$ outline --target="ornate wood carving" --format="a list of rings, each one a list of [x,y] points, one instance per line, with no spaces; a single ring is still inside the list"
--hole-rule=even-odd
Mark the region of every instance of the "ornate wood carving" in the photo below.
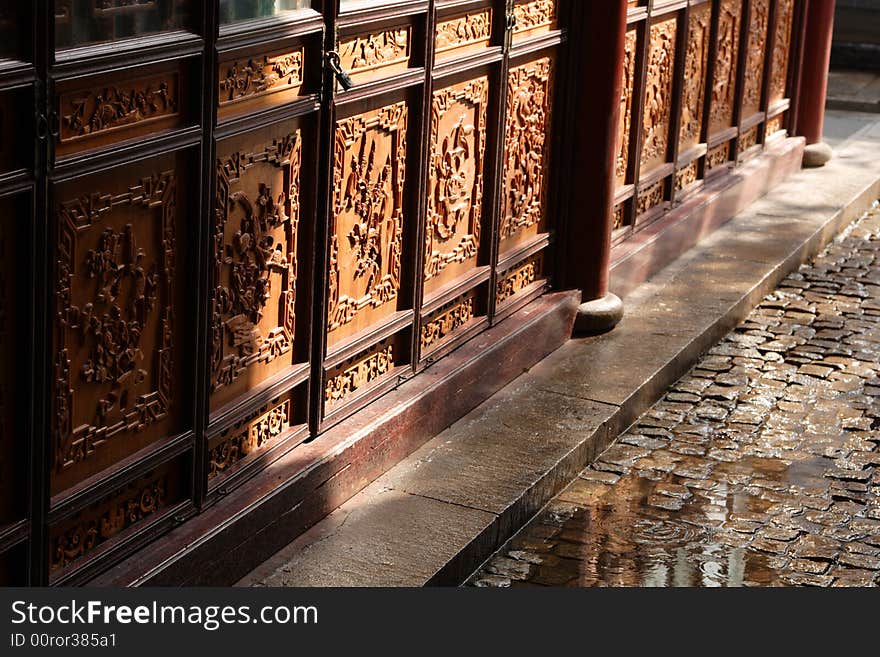
[[[58,102],[61,119],[60,142],[65,143],[89,136],[147,123],[177,115],[179,106],[179,76],[175,73],[148,77],[112,86],[61,95]]]
[[[691,7],[689,18],[688,39],[685,60],[685,71],[683,81],[681,123],[679,140],[680,148],[684,150],[701,143],[706,87],[706,76],[710,41],[711,19],[711,2]]]
[[[637,206],[637,215],[641,215],[662,204],[665,198],[665,179],[661,179],[644,188],[639,190]]]
[[[626,32],[623,74],[622,93],[620,104],[620,115],[618,133],[618,153],[616,162],[615,173],[619,185],[625,184],[627,171],[629,163],[630,138],[632,118],[632,111],[634,87],[637,39],[637,32],[634,28]]]
[[[426,319],[421,328],[421,348],[424,353],[448,336],[472,321],[475,316],[477,299],[476,292],[471,292],[466,296],[451,302]]]
[[[488,44],[491,38],[492,24],[492,11],[489,7],[455,17],[438,21],[435,31],[435,52],[439,55],[446,52],[480,44]]]
[[[92,506],[61,522],[50,530],[50,572],[56,573],[64,569],[131,527],[143,523],[180,500],[178,481],[180,465],[171,463],[131,483]]]
[[[758,145],[759,127],[756,125],[744,132],[741,136],[739,142],[739,147],[740,153],[742,153],[757,145]]]
[[[300,131],[282,127],[276,137],[251,152],[236,150],[217,159],[217,191],[214,221],[214,268],[212,372],[212,394],[231,387],[221,398],[226,399],[232,394],[241,394],[291,364],[294,335],[297,269],[296,246],[300,210],[299,201],[302,142]],[[248,143],[238,139],[236,147]]]
[[[301,48],[292,52],[271,56],[267,55],[259,56],[243,61],[234,60],[225,62],[220,65],[221,71],[219,82],[219,106],[223,107],[239,102],[299,88],[303,82],[304,58],[304,50]]]
[[[786,98],[786,93],[794,9],[794,0],[778,0],[775,15],[775,37],[772,55],[771,77],[769,85],[769,98],[770,104]]]
[[[539,252],[505,272],[500,276],[496,286],[496,304],[501,304],[538,282],[543,275],[544,253]]]
[[[430,146],[431,157],[430,162],[426,224],[425,281],[432,279],[452,263],[463,263],[477,257],[480,242],[483,194],[483,172],[486,144],[486,131],[489,80],[486,76],[456,86],[438,90],[433,94]]]
[[[776,116],[768,120],[766,128],[766,134],[768,137],[775,134],[785,130],[784,123],[784,113]]]
[[[514,33],[520,33],[554,25],[557,13],[556,0],[534,0],[521,4],[514,4]]]
[[[392,65],[409,63],[411,48],[411,28],[407,26],[387,30],[372,34],[358,36],[341,42],[339,48],[340,59],[342,68],[353,73],[387,67]]]
[[[680,191],[689,187],[698,180],[698,161],[695,160],[677,172],[676,177],[676,191]]]
[[[769,0],[752,0],[751,4],[748,37],[748,45],[744,84],[743,89],[743,116],[748,117],[760,111],[762,90],[764,78],[764,66],[769,16]]]
[[[335,133],[331,241],[329,267],[329,295],[328,330],[333,331],[351,323],[365,309],[379,310],[397,298],[400,282],[403,214],[403,193],[406,163],[406,136],[408,115],[406,103],[401,102],[381,109],[338,121]]]
[[[730,142],[724,142],[724,143],[709,149],[706,158],[706,166],[709,171],[723,165],[730,161]]]
[[[215,478],[246,458],[251,454],[272,444],[292,426],[292,402],[289,398],[282,401],[265,405],[250,416],[250,420],[237,424],[224,432],[210,449],[208,467],[208,480]]]
[[[136,451],[139,442],[163,435],[174,403],[173,346],[177,178],[172,170],[148,176],[121,193],[94,191],[59,203],[57,213],[59,237],[56,291],[56,335],[54,413],[54,460],[57,479],[69,480],[75,474],[60,475],[71,468],[81,475],[93,473],[103,463],[89,464],[104,447],[117,456]]]
[[[720,0],[718,31],[718,37],[715,54],[715,69],[711,100],[710,124],[712,132],[729,128],[732,124],[736,89],[737,65],[739,50],[743,0]]]
[[[625,218],[626,218],[625,211],[626,207],[626,203],[621,203],[614,207],[613,220],[613,230],[617,230],[624,227],[626,223]]]
[[[648,171],[652,168],[666,161],[670,130],[672,93],[676,45],[677,19],[673,18],[653,24],[650,29],[650,49],[648,61],[643,124],[643,138],[641,158],[643,172]]]
[[[553,62],[548,56],[511,69],[509,73],[507,92],[507,109],[504,142],[504,164],[500,236],[503,240],[532,227],[539,227],[544,218],[546,201],[545,177],[549,164],[550,147],[548,136],[551,130],[553,82]]]
[[[325,408],[330,408],[338,405],[352,394],[371,385],[393,370],[395,365],[393,345],[382,343],[372,352],[366,356],[350,360],[347,364],[336,369],[327,375],[325,387]]]

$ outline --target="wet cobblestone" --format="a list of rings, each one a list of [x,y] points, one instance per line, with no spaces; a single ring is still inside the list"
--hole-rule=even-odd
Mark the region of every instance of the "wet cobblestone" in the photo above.
[[[880,212],[876,209],[854,225],[811,263],[789,277],[627,432],[468,582],[475,586],[875,586],[880,582]]]

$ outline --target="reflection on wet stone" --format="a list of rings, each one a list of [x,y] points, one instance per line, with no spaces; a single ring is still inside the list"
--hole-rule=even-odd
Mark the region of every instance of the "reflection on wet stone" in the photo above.
[[[788,276],[755,310],[605,452],[469,581],[476,586],[774,586],[865,587],[880,584],[880,211],[875,209],[841,236],[809,265]]]

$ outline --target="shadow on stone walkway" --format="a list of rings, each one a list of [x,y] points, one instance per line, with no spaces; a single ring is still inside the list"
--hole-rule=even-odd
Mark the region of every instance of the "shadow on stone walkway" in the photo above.
[[[880,577],[880,210],[876,209],[852,226],[810,265],[787,277],[782,284],[589,468],[472,577],[469,584],[479,586],[873,586]]]

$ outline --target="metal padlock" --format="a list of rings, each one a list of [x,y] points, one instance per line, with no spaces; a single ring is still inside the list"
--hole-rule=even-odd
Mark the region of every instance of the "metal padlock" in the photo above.
[[[328,65],[333,72],[336,79],[342,88],[346,91],[350,90],[354,85],[354,83],[350,76],[342,69],[339,54],[335,51],[329,51],[326,56]]]

